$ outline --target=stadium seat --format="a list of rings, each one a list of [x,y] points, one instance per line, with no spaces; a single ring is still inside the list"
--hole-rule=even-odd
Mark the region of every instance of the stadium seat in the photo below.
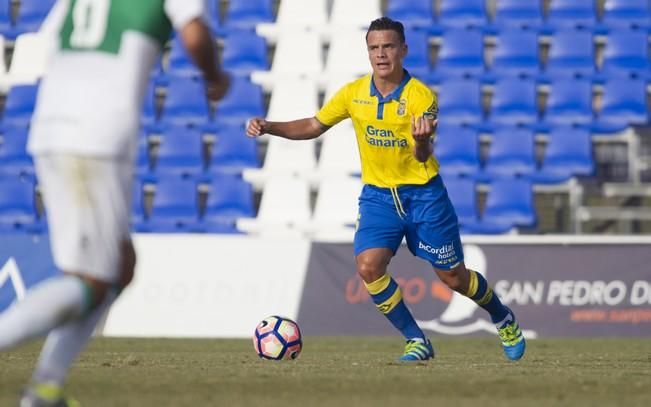
[[[0,176],[0,228],[5,231],[16,230],[24,230],[36,221],[36,211],[34,197],[34,185],[30,182],[26,182],[14,177],[4,177]]]
[[[429,28],[435,23],[433,11],[433,2],[430,0],[390,0],[387,6],[386,15],[393,19],[400,21],[407,27]]]
[[[210,26],[213,36],[220,37],[224,35],[224,30],[221,23],[220,18],[220,0],[207,0],[207,14],[208,22]]]
[[[170,75],[170,80],[162,110],[161,120],[166,123],[180,124],[185,125],[192,124],[197,125],[204,124],[210,120],[209,107],[205,91],[205,85],[202,79],[198,77],[190,77]]]
[[[591,78],[595,72],[595,48],[591,31],[572,29],[559,29],[552,35],[547,64],[545,68],[545,76],[549,79],[555,77],[582,77]]]
[[[478,28],[482,28],[486,25],[487,20],[485,0],[440,0],[439,16],[438,20],[439,24],[445,27],[455,27],[468,28],[473,27]]]
[[[20,33],[27,32],[36,32],[54,4],[57,0],[21,0],[20,3],[16,20],[16,31]]]
[[[538,184],[542,183],[553,184],[565,182],[574,176],[588,176],[593,174],[595,167],[592,150],[593,146],[590,132],[586,128],[568,127],[555,127],[548,134],[546,147],[542,165],[539,171],[528,176],[533,182]]]
[[[320,178],[339,175],[348,175],[359,174],[361,170],[360,156],[356,137],[353,126],[351,121],[347,120],[342,122],[331,128],[322,136],[322,141],[320,155],[317,167],[317,177]]]
[[[445,177],[444,181],[449,197],[454,207],[462,231],[466,225],[474,225],[479,220],[479,213],[477,203],[477,195],[476,184],[474,180],[468,178],[454,177]]]
[[[468,80],[449,80],[441,84],[437,93],[439,96],[439,115],[446,123],[467,124],[477,124],[481,122],[483,117],[481,101],[481,89],[479,81],[472,79]]]
[[[355,232],[355,227],[358,217],[358,198],[364,186],[359,177],[332,177],[322,180],[319,186],[313,215],[306,225],[305,231],[314,238],[320,240],[329,239],[352,239]]]
[[[480,172],[480,161],[479,138],[477,131],[472,129],[453,125],[445,125],[439,124],[435,141],[434,150],[434,154],[440,164],[440,171],[443,175],[475,177]]]
[[[604,134],[620,132],[631,125],[641,125],[647,123],[649,119],[646,102],[646,85],[644,81],[637,79],[613,78],[606,81],[604,85],[603,97],[600,110],[597,115],[597,119],[593,123],[592,129],[594,133]]]
[[[231,220],[234,226],[235,218],[248,217],[252,217],[255,215],[253,199],[253,191],[250,184],[246,183],[239,175],[222,173],[214,175],[209,185],[209,189],[204,212],[202,219],[211,218],[227,218]]]
[[[303,77],[317,77],[323,71],[322,50],[321,38],[315,31],[295,30],[280,31],[277,41],[270,72],[254,72],[251,77],[253,82],[261,84],[266,87],[273,87],[276,79],[281,80],[298,76]]]
[[[32,178],[34,174],[32,157],[27,152],[27,144],[28,130],[26,126],[12,125],[7,125],[2,127],[2,143],[0,146],[0,176],[4,175],[7,176]]]
[[[411,75],[427,83],[431,73],[431,66],[429,56],[430,54],[429,49],[428,36],[425,31],[415,30],[407,30],[405,34],[408,47],[408,51],[407,55],[403,61],[404,67],[409,71]]]
[[[477,30],[457,29],[448,29],[443,34],[441,40],[441,45],[435,70],[435,76],[440,79],[451,77],[477,77],[484,73],[483,41],[483,37],[481,32]]]
[[[5,125],[18,125],[27,126],[30,122],[35,105],[38,90],[38,86],[34,85],[26,85],[24,86],[15,86],[10,89],[6,99],[2,123]]]
[[[276,23],[280,28],[315,27],[323,26],[328,23],[327,6],[327,0],[313,0],[309,1],[301,0],[284,0],[280,2]]]
[[[554,30],[559,29],[575,28],[590,29],[595,26],[597,21],[596,4],[595,0],[554,0],[550,3],[546,22],[549,27]]]
[[[13,86],[22,85],[35,85],[44,73],[48,58],[55,45],[56,41],[54,37],[48,35],[36,33],[25,33],[17,36],[14,46],[14,50],[8,72],[4,82],[0,84],[0,90],[6,90]]]
[[[481,222],[485,228],[495,227],[498,230],[504,227],[508,229],[512,227],[533,227],[536,223],[536,215],[533,198],[533,192],[531,182],[525,179],[507,178],[494,180],[490,185],[486,200],[486,205],[481,220]]]
[[[538,29],[542,24],[543,16],[542,1],[503,0],[496,1],[495,17],[493,23],[500,29],[504,27],[514,27],[530,29]]]
[[[504,177],[525,176],[536,172],[535,147],[535,136],[533,130],[522,128],[503,127],[498,129],[492,134],[490,147],[486,162],[483,171],[477,176],[482,181],[490,182],[496,178]]]
[[[507,78],[496,81],[491,102],[491,109],[489,121],[490,124],[512,125],[530,125],[535,123],[538,118],[536,99],[537,94],[536,83],[530,79],[523,79]]]
[[[550,84],[550,92],[542,122],[543,126],[554,125],[589,125],[593,119],[592,100],[592,83],[585,79],[580,79],[560,78],[553,80]]]
[[[133,229],[143,228],[147,218],[147,215],[145,206],[143,182],[139,180],[134,181],[133,189],[132,202],[131,219],[130,221]]]
[[[648,41],[648,36],[646,32],[630,30],[612,30],[607,37],[607,41],[604,52],[602,69],[600,73],[606,78],[616,76],[624,76],[639,77],[643,79],[649,78],[651,71],[651,66],[649,62]]]
[[[260,117],[264,116],[263,97],[262,89],[257,85],[251,83],[247,78],[231,78],[231,85],[223,99],[216,104],[215,119],[218,123],[243,123],[251,117]]]
[[[167,73],[177,76],[197,76],[201,75],[200,70],[194,65],[181,40],[179,35],[175,35],[171,42],[171,47],[169,57]]]
[[[5,37],[10,37],[14,35],[13,30],[13,25],[11,8],[10,1],[6,0],[0,1],[0,36]]]
[[[151,176],[151,172],[153,169],[151,164],[151,160],[150,145],[149,141],[148,136],[144,130],[139,133],[137,144],[137,149],[135,163],[135,172],[138,176],[145,177]]]
[[[259,23],[272,22],[274,18],[273,13],[273,5],[271,0],[230,0],[228,9],[226,13],[225,25],[227,29],[236,28],[247,28],[252,29]]]
[[[157,179],[152,204],[151,213],[147,220],[141,226],[137,231],[144,232],[156,232],[163,233],[186,232],[191,231],[197,224],[199,217],[197,184],[195,180],[191,179],[185,179],[171,174],[167,176],[162,176]]]
[[[604,12],[602,20],[605,25],[609,28],[614,28],[619,27],[641,29],[648,29],[650,25],[651,13],[649,2],[646,0],[606,0],[604,6]]]
[[[537,32],[528,30],[518,29],[504,29],[499,32],[496,38],[496,44],[491,68],[491,73],[498,77],[509,76],[526,76],[533,77],[538,74],[539,68],[538,39]]]
[[[310,204],[310,189],[307,180],[290,176],[283,176],[270,179],[265,185],[262,196],[257,217],[253,219],[241,218],[237,220],[237,229],[253,234],[272,236],[302,236],[303,232],[301,228],[311,217]]]
[[[341,26],[360,28],[368,27],[371,21],[382,16],[380,0],[357,0],[353,1],[347,0],[334,0],[330,17],[330,24],[336,27]]]
[[[178,125],[168,125],[162,131],[160,139],[160,143],[157,150],[154,169],[157,177],[167,174],[173,174],[189,177],[200,176],[204,168],[202,133],[200,129],[194,127]]]
[[[330,48],[325,66],[325,71],[326,75],[363,75],[370,72],[371,68],[368,57],[365,37],[366,31],[355,29],[341,29],[334,32],[331,39]]]
[[[267,46],[265,40],[253,31],[239,30],[231,30],[226,36],[224,40],[224,50],[222,56],[222,65],[224,69],[237,76],[249,76],[253,71],[258,70],[264,71],[269,69],[269,65],[267,61]]]
[[[220,123],[216,129],[216,137],[212,148],[209,168],[212,174],[215,171],[240,172],[246,168],[256,168],[260,166],[258,159],[257,142],[255,138],[246,137],[244,123]]]
[[[158,110],[156,102],[156,80],[151,79],[145,91],[143,99],[143,106],[141,114],[141,124],[145,126],[150,126],[157,122],[159,118]]]
[[[316,81],[307,79],[284,79],[277,82],[273,89],[269,103],[267,118],[274,121],[293,120],[297,118],[309,117],[313,117],[318,109],[318,90]]]

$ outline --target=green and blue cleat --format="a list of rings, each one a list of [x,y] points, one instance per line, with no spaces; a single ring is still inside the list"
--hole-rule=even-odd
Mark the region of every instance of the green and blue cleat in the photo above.
[[[511,310],[507,308],[508,310],[508,315],[505,321],[497,329],[497,331],[502,343],[503,350],[507,358],[513,361],[516,361],[522,358],[525,352],[526,346],[526,342],[515,316]]]
[[[46,383],[41,384],[34,384],[25,390],[20,400],[19,407],[81,407],[81,404],[75,400],[64,396],[62,387],[54,384]]]
[[[425,361],[434,358],[435,353],[431,341],[426,338],[424,342],[417,340],[408,340],[405,347],[405,351],[403,355],[399,358],[399,361]]]

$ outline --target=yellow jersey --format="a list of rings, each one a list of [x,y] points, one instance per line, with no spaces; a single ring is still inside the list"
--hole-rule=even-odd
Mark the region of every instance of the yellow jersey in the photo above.
[[[404,185],[420,185],[425,184],[438,173],[439,165],[436,159],[432,156],[425,162],[419,162],[413,154],[415,142],[411,133],[412,117],[424,116],[435,119],[438,113],[437,98],[431,89],[405,71],[404,79],[394,91],[385,97],[379,93],[372,80],[371,74],[349,83],[340,89],[320,110],[316,115],[316,119],[324,125],[330,127],[347,118],[351,118],[355,131],[361,159],[363,183],[386,188],[392,188]]]

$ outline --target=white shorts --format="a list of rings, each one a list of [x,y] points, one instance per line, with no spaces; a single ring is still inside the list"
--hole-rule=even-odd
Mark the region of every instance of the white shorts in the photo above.
[[[34,159],[39,185],[47,215],[52,251],[56,267],[66,272],[84,274],[104,282],[115,283],[120,280],[121,249],[123,242],[130,240],[130,221],[133,175],[133,165],[130,160],[121,160],[110,158],[88,157],[65,153],[48,153],[36,155]]]

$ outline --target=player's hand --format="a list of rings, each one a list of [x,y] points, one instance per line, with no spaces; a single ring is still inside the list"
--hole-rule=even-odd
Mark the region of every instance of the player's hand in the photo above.
[[[262,118],[255,117],[250,119],[247,123],[246,135],[250,137],[258,137],[265,134],[265,128],[267,124],[266,120]]]
[[[222,99],[228,90],[231,82],[230,77],[227,73],[221,71],[216,77],[215,79],[206,82],[206,90],[207,96],[209,100],[214,102]]]
[[[437,120],[429,119],[421,116],[416,118],[412,116],[412,133],[413,137],[416,142],[429,142],[431,137],[436,129]]]

